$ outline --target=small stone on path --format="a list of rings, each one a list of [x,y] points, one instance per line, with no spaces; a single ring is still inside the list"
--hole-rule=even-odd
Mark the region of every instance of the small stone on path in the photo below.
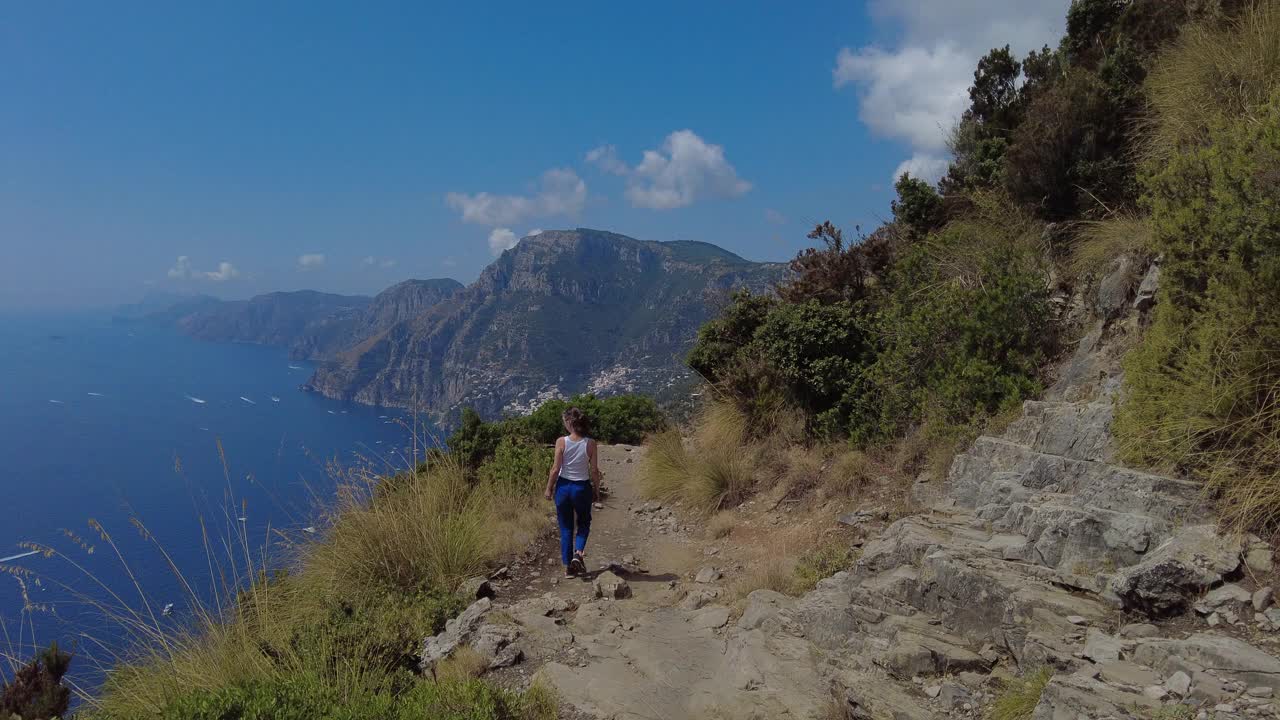
[[[715,567],[707,566],[699,570],[695,578],[695,582],[703,584],[707,584],[712,583],[720,579],[723,575]]]
[[[594,582],[595,597],[599,598],[618,599],[626,598],[631,596],[631,589],[627,582],[610,571],[604,571]]]

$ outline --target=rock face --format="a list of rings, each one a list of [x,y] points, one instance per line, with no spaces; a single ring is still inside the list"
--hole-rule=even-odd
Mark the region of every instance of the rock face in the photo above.
[[[762,292],[783,276],[782,265],[752,263],[712,245],[694,242],[647,242],[596,230],[581,229],[572,231],[550,231],[524,239],[487,268],[473,285],[413,318],[395,324],[342,354],[337,362],[319,369],[308,387],[329,397],[373,404],[418,408],[437,415],[448,415],[465,403],[488,415],[525,410],[547,397],[583,391],[601,392],[643,391],[654,395],[689,375],[682,361],[701,326],[731,289],[743,287]]]

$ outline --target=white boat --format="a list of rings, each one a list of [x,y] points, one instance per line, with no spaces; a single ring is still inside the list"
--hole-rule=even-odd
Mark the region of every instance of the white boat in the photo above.
[[[316,528],[313,526],[303,527],[302,531],[309,534],[313,534],[316,532]]]
[[[280,402],[280,398],[276,396],[270,396],[270,398],[273,402],[278,403]]]
[[[167,603],[162,610],[162,615],[167,616],[171,616],[173,612],[174,603]]]

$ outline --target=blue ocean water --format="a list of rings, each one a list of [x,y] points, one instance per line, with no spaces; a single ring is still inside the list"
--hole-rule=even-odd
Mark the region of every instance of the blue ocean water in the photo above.
[[[0,319],[0,559],[0,600],[0,653],[28,653],[31,646],[56,639],[79,650],[82,679],[124,647],[127,633],[100,612],[102,602],[126,607],[162,625],[182,623],[192,616],[191,600],[159,548],[163,549],[203,602],[211,603],[222,578],[234,573],[225,545],[233,545],[239,571],[246,563],[240,537],[247,537],[255,563],[277,552],[280,537],[315,525],[335,486],[334,465],[346,468],[400,469],[411,463],[412,419],[400,412],[335,402],[297,389],[311,373],[310,364],[290,361],[282,348],[198,342],[163,327],[112,323],[108,317],[45,317]],[[57,549],[58,554],[11,558],[29,551],[28,542]],[[121,558],[91,522],[96,521],[119,549]],[[172,602],[171,616],[161,613]]]

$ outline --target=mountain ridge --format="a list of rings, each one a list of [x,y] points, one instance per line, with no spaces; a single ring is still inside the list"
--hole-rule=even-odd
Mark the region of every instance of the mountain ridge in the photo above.
[[[398,323],[318,368],[305,387],[335,399],[412,408],[439,417],[452,415],[465,403],[489,415],[522,412],[551,396],[583,391],[655,393],[692,377],[682,361],[700,326],[718,300],[737,286],[763,292],[784,274],[783,264],[751,262],[709,243],[644,241],[605,231],[581,228],[529,236],[489,265],[472,285],[413,319]]]

